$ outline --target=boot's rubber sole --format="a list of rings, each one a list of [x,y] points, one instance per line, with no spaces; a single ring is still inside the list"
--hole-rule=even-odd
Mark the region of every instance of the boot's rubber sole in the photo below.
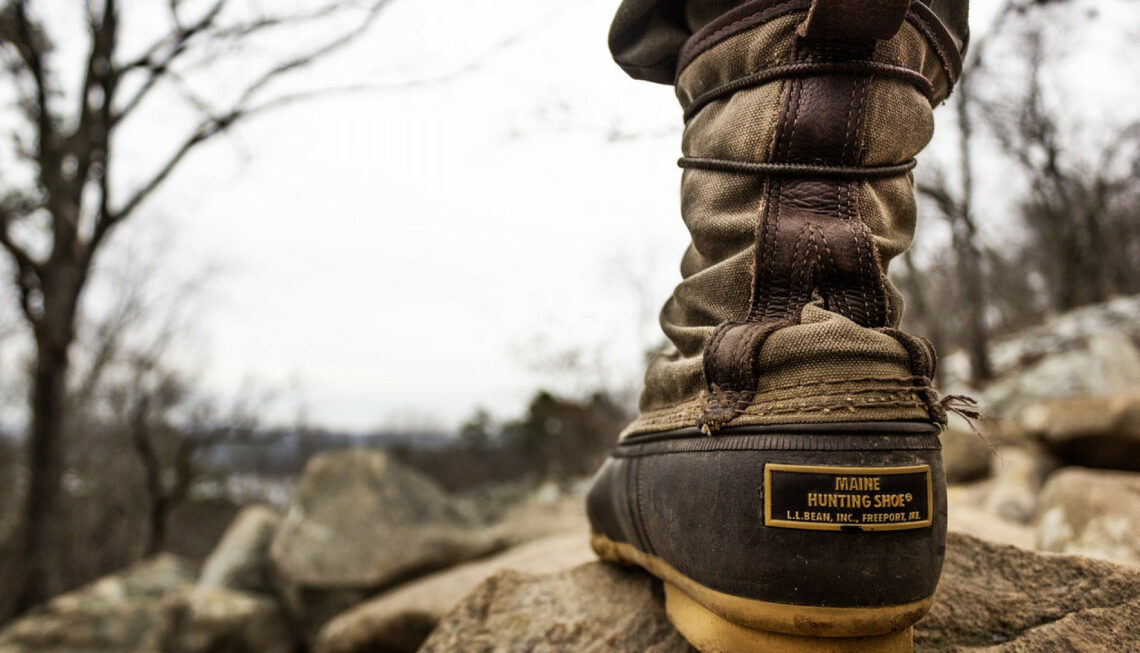
[[[801,652],[805,653],[844,652],[909,653],[913,651],[911,626],[930,610],[933,596],[906,604],[870,607],[826,607],[776,603],[730,595],[704,586],[681,573],[663,560],[643,552],[628,544],[615,541],[593,532],[590,541],[592,549],[605,561],[640,566],[664,582],[667,615],[679,632],[703,653]]]

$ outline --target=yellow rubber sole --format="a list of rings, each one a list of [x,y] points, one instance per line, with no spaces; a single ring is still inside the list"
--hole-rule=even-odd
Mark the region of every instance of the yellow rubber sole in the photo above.
[[[601,559],[611,562],[641,566],[664,582],[667,615],[679,632],[702,653],[800,652],[805,653],[909,653],[913,651],[911,626],[929,611],[934,597],[904,604],[863,608],[838,608],[785,604],[744,598],[720,592],[704,586],[689,578],[661,559],[597,534],[591,534],[591,546]]]

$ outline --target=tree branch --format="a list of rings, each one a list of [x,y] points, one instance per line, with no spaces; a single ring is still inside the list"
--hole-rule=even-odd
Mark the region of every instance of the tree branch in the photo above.
[[[120,67],[120,73],[141,69],[147,70],[147,77],[137,91],[114,113],[111,124],[117,124],[134,111],[150,93],[156,85],[170,70],[171,65],[182,55],[188,51],[195,37],[203,33],[211,26],[226,4],[227,0],[218,0],[196,21],[188,26],[182,26],[178,21],[175,4],[171,2],[171,12],[175,27],[173,32],[165,36],[153,45],[139,58]],[[168,48],[165,53],[159,56],[165,45]]]
[[[27,15],[26,0],[16,0],[9,8],[12,12],[11,20],[12,28],[10,33],[7,29],[0,39],[12,44],[17,52],[33,82],[34,92],[34,104],[30,108],[38,137],[37,160],[44,174],[59,174],[55,161],[54,125],[49,106],[50,90],[44,63],[44,53],[49,47],[41,27]]]
[[[130,216],[170,175],[188,154],[198,146],[225,131],[244,118],[315,96],[316,92],[287,95],[255,104],[257,97],[269,84],[291,73],[304,68],[329,55],[346,47],[363,35],[392,0],[374,0],[363,20],[352,29],[335,37],[303,54],[287,59],[264,72],[247,85],[228,110],[218,115],[210,115],[197,126],[150,179],[144,183],[117,209],[109,209],[96,224],[93,236],[93,242],[101,240],[114,225]],[[309,18],[326,15],[349,4],[335,2],[324,11],[308,14]]]

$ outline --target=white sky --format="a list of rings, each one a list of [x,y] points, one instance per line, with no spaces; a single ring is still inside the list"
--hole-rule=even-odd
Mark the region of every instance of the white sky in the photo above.
[[[355,430],[431,417],[445,426],[457,423],[481,405],[502,416],[516,415],[539,384],[567,387],[567,381],[532,372],[522,352],[540,338],[553,350],[579,346],[591,354],[605,350],[618,383],[640,376],[640,355],[654,335],[639,323],[642,303],[632,284],[647,284],[654,312],[679,277],[676,264],[686,239],[677,211],[679,111],[668,87],[630,82],[610,60],[604,39],[613,7],[611,0],[473,3],[460,0],[399,0],[382,16],[370,38],[317,72],[342,82],[397,83],[397,88],[327,98],[247,123],[230,142],[219,142],[197,153],[150,205],[176,236],[169,255],[185,267],[211,260],[226,269],[200,319],[209,361],[203,365],[208,383],[229,393],[248,383],[297,386],[311,422]],[[445,82],[400,88],[399,81],[438,78],[474,63],[479,67]]]
[[[225,395],[252,385],[294,388],[312,423],[353,430],[429,420],[452,427],[481,405],[502,417],[516,416],[539,385],[570,391],[582,387],[567,377],[534,371],[529,352],[577,348],[606,364],[590,366],[593,374],[618,387],[637,382],[642,370],[642,351],[656,342],[655,311],[679,279],[678,262],[687,240],[678,211],[680,113],[668,87],[629,80],[612,62],[604,41],[616,0],[497,0],[396,0],[364,41],[300,78],[302,85],[374,84],[378,90],[329,97],[263,117],[195,153],[121,236],[128,242],[162,224],[164,268],[180,272],[216,264],[225,269],[196,320],[200,343],[189,349],[206,385]],[[119,145],[128,180],[134,164],[140,173],[170,133],[157,123]],[[1118,76],[1110,91],[1106,71],[1073,55],[1074,83],[1132,99],[1134,92]],[[1136,10],[1120,2],[1104,4],[1110,26],[1125,25],[1117,40],[1100,44],[1110,53],[1136,34]],[[983,30],[995,0],[974,0],[975,31]],[[292,401],[281,404],[276,418],[288,419],[296,409]],[[996,194],[1005,181],[982,176]]]

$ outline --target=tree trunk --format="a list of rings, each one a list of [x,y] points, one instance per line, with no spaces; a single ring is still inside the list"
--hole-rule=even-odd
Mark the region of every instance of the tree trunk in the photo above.
[[[87,274],[86,260],[50,259],[40,274],[40,314],[32,319],[36,356],[31,391],[31,417],[27,441],[28,488],[24,506],[23,537],[21,551],[25,574],[18,590],[17,611],[23,612],[37,605],[64,588],[58,573],[57,558],[61,542],[58,525],[61,518],[62,482],[65,469],[64,418],[67,408],[67,380],[69,368],[69,350],[74,339],[77,302]]]
[[[992,378],[993,374],[989,354],[988,332],[985,325],[986,297],[980,259],[972,213],[973,185],[972,168],[972,123],[969,104],[969,79],[964,79],[960,86],[955,105],[957,110],[962,191],[959,209],[953,217],[954,222],[951,226],[957,266],[964,292],[964,309],[966,321],[967,347],[969,356],[971,383],[977,387]]]
[[[17,610],[22,612],[42,602],[52,595],[58,586],[53,555],[58,540],[55,527],[58,521],[64,462],[64,452],[62,440],[68,363],[67,344],[61,345],[36,336],[37,354],[31,395],[32,413],[27,445],[28,484],[24,516],[23,558],[25,578]]]
[[[150,401],[144,396],[138,399],[131,412],[130,428],[132,444],[143,468],[148,504],[147,534],[143,549],[144,556],[149,556],[161,550],[165,540],[166,515],[168,511],[168,503],[162,480],[162,463],[152,441],[148,421],[150,414]],[[141,384],[141,378],[135,382]]]
[[[152,499],[148,515],[149,523],[148,533],[143,556],[150,556],[165,549],[167,516],[170,509],[167,497],[161,495]]]

